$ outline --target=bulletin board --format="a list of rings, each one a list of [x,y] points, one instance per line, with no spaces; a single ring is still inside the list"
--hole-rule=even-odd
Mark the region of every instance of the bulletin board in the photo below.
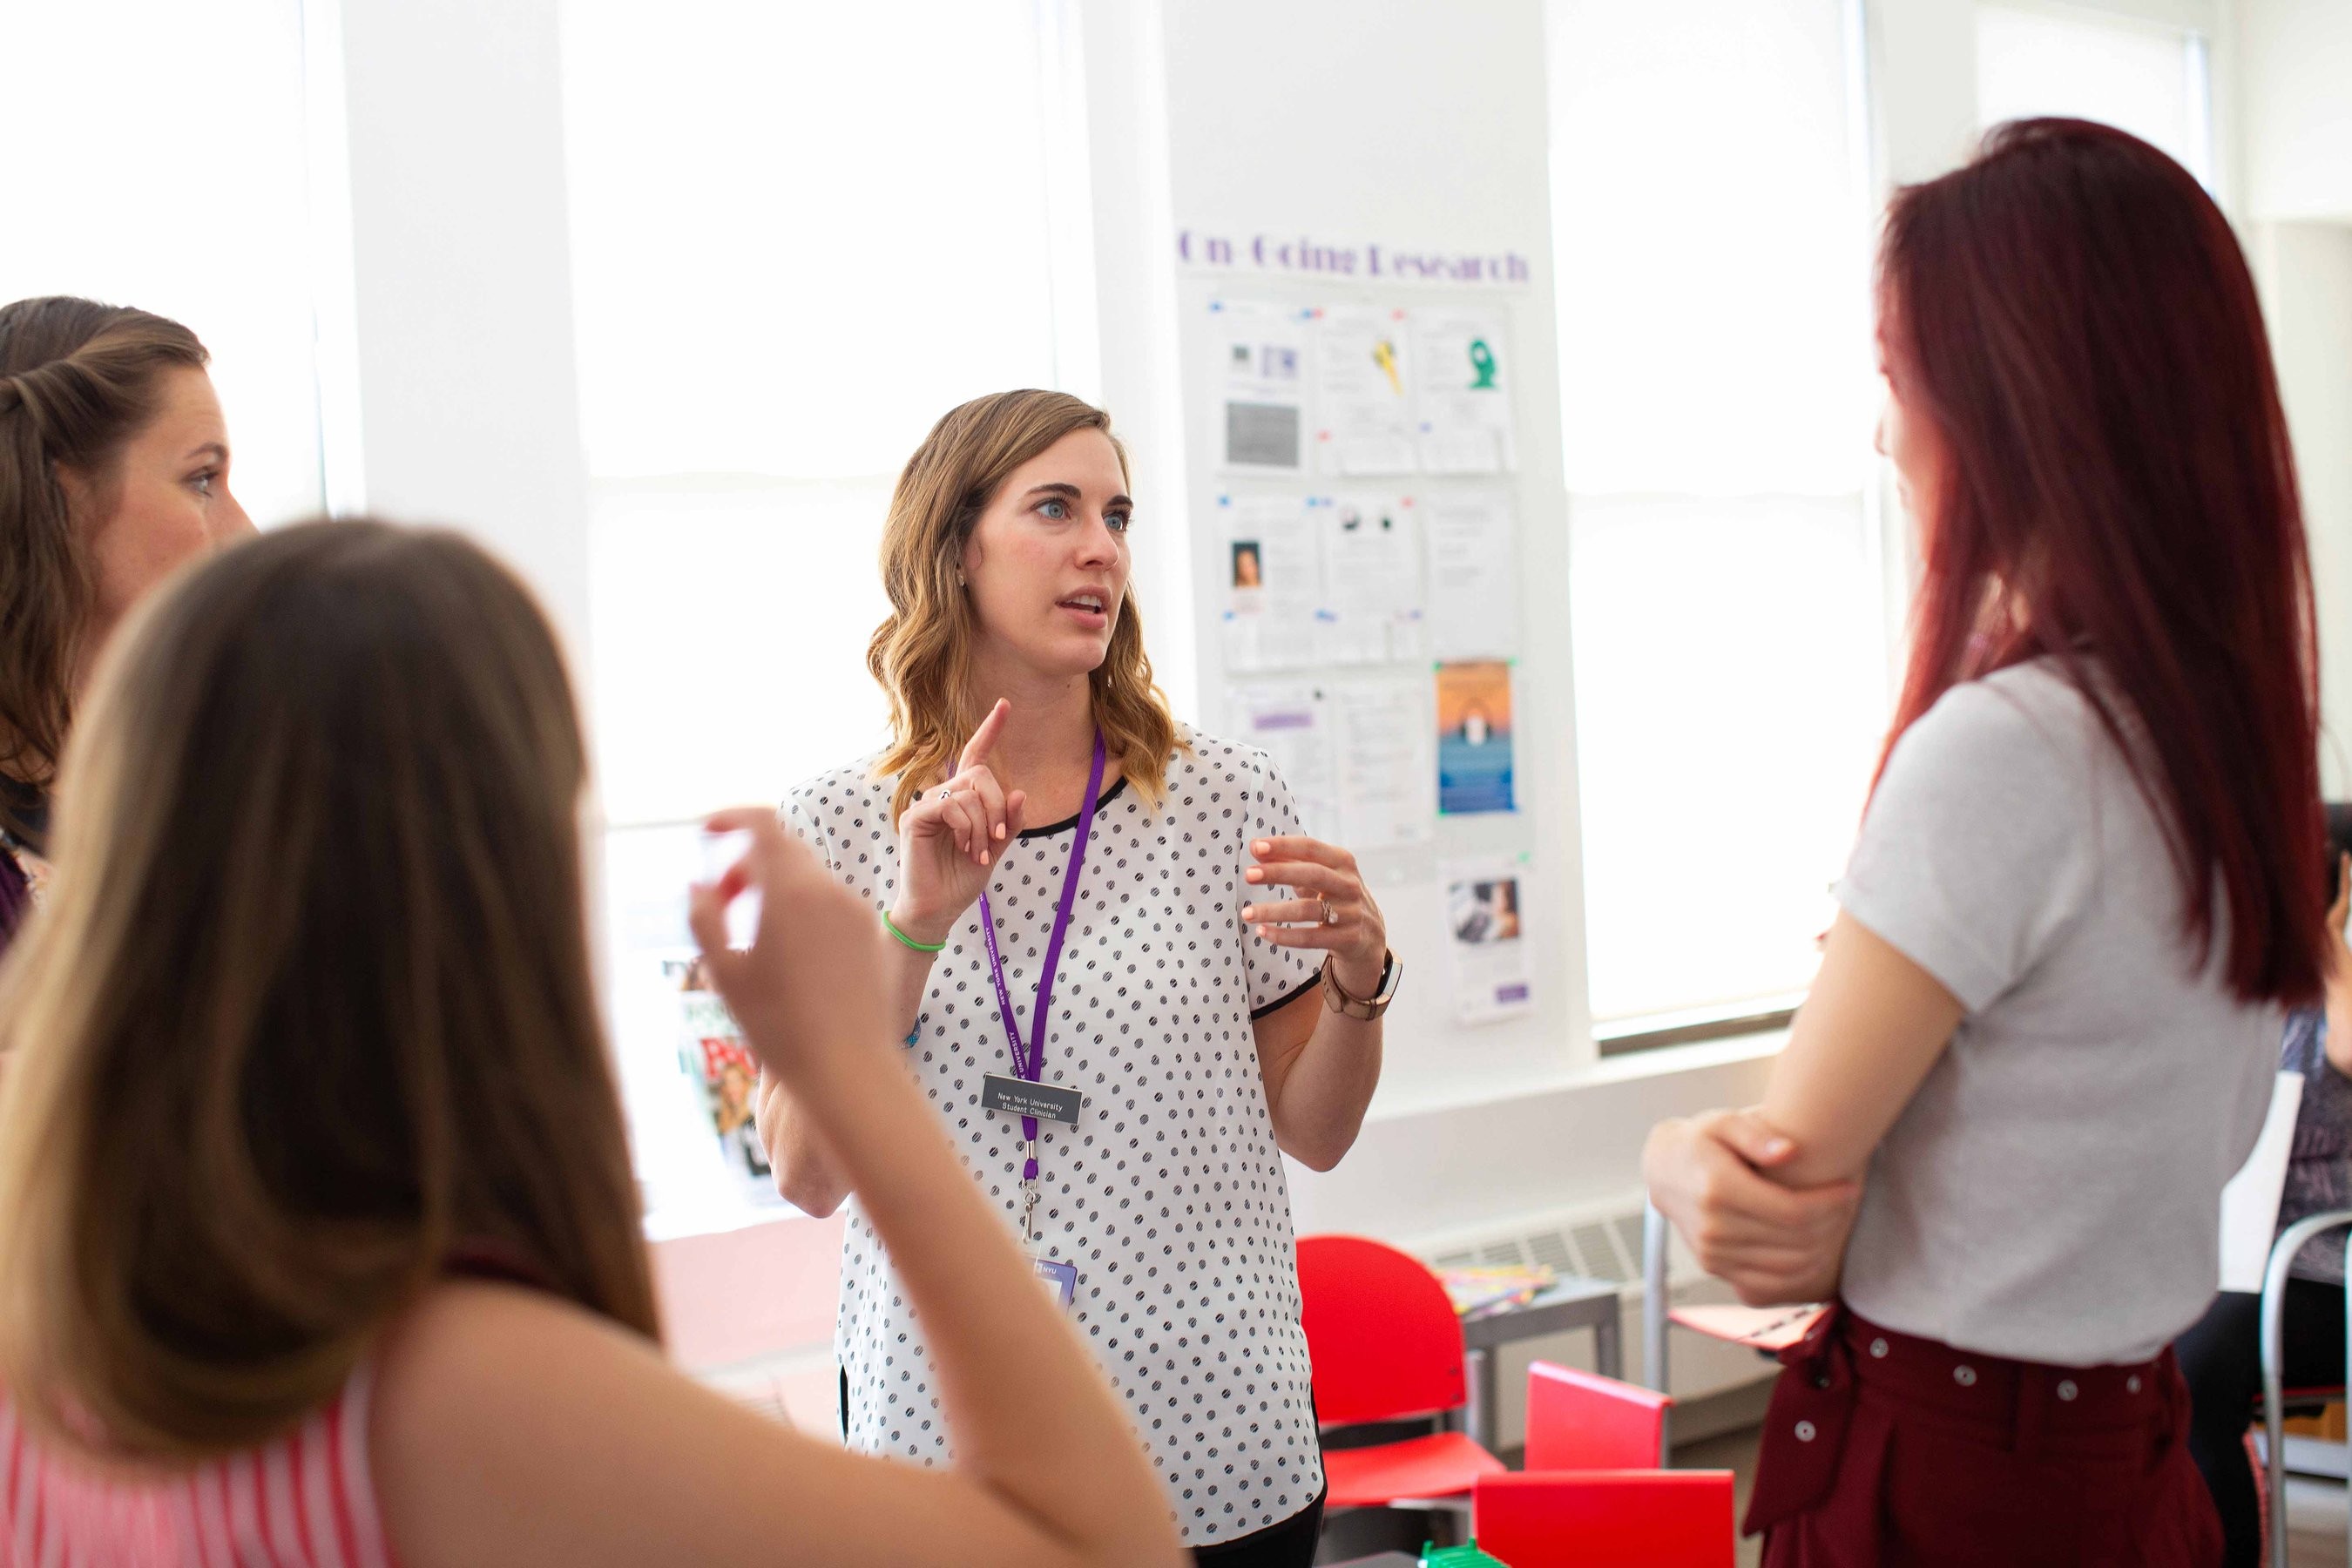
[[[1529,582],[1522,531],[1528,405],[1521,386],[1521,298],[1508,290],[1260,277],[1184,277],[1180,285],[1195,590],[1204,725],[1268,752],[1293,790],[1307,830],[1354,850],[1382,904],[1410,976],[1391,1051],[1410,1102],[1427,1102],[1456,1076],[1434,1057],[1467,1063],[1461,1083],[1525,1086],[1532,1064],[1564,1067],[1559,1025],[1582,1011],[1581,963],[1557,963],[1558,943],[1582,934],[1542,928],[1529,900],[1547,824],[1528,785],[1522,663],[1528,654]],[[1549,343],[1536,358],[1547,377],[1554,361]],[[1558,526],[1558,503],[1536,509]]]

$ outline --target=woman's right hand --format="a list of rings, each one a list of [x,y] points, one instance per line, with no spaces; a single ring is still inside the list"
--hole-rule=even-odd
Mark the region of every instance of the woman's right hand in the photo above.
[[[899,825],[901,883],[891,918],[903,932],[919,942],[943,942],[954,925],[986,886],[996,858],[1022,830],[1026,802],[1022,791],[1004,792],[988,762],[1010,712],[1010,702],[1000,700],[964,747],[955,773],[942,786],[924,792],[901,817]]]
[[[709,977],[766,1069],[796,1088],[816,1062],[839,1058],[842,1052],[871,1048],[879,1056],[891,1033],[872,910],[804,847],[789,838],[771,807],[746,807],[716,814],[706,826],[711,833],[745,832],[751,840],[746,854],[714,884],[697,884],[690,889],[688,919]],[[728,905],[747,890],[761,896],[758,928],[748,950],[730,947],[726,919]]]

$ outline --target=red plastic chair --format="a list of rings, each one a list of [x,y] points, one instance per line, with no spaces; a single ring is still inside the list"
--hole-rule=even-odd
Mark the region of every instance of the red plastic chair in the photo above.
[[[1530,1364],[1527,1400],[1525,1470],[1531,1472],[1660,1468],[1671,1397],[1614,1379],[1538,1361]]]
[[[1479,1549],[1516,1568],[1735,1568],[1734,1479],[1730,1471],[1633,1470],[1553,1474],[1512,1474],[1482,1478],[1475,1487],[1473,1531]]]
[[[1468,1397],[1459,1320],[1443,1286],[1418,1259],[1383,1244],[1360,1237],[1329,1236],[1301,1238],[1297,1246],[1303,1324],[1312,1357],[1312,1384],[1319,1419],[1328,1426],[1437,1416],[1462,1407]],[[1407,1506],[1465,1495],[1481,1477],[1502,1474],[1504,1466],[1463,1433],[1441,1432],[1369,1447],[1326,1450],[1324,1460],[1330,1508]]]

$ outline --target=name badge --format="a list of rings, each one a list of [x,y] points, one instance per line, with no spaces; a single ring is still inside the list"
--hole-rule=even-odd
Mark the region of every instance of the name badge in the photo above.
[[[1074,1306],[1077,1272],[1074,1264],[1055,1260],[1041,1256],[1033,1256],[1031,1260],[1036,1276],[1061,1307],[1066,1310]]]
[[[1008,1075],[986,1074],[980,1104],[989,1111],[1050,1121],[1073,1127],[1077,1125],[1086,1097],[1075,1089],[1050,1083],[1034,1083]]]

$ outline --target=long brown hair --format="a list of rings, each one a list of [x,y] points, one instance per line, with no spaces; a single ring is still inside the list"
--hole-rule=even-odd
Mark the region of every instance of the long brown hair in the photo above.
[[[173,367],[205,368],[208,353],[194,333],[177,322],[144,311],[63,295],[23,300],[0,307],[0,772],[39,788],[50,783],[72,719],[72,687],[83,653],[95,583],[57,469],[62,464],[103,481],[122,448],[156,412],[162,373]],[[21,819],[8,793],[0,791],[0,828],[31,837],[37,826]]]
[[[658,1329],[624,1127],[593,1000],[585,942],[577,811],[585,758],[570,687],[542,612],[510,574],[457,535],[324,521],[284,530],[217,556],[142,606],[107,656],[66,759],[57,828],[56,894],[0,972],[0,1376],[37,1421],[90,1422],[121,1451],[184,1459],[247,1447],[291,1426],[334,1394],[388,1321],[463,1256],[485,1251],[567,1299],[650,1336]]]
[[[2053,658],[2095,707],[2165,826],[2180,877],[2182,928],[2201,948],[2226,932],[2225,980],[2240,998],[2302,1003],[2316,997],[2324,971],[2324,837],[2316,768],[2317,676],[2313,596],[2293,456],[2253,282],[2227,219],[2189,173],[2155,148],[2109,126],[2040,119],[1997,127],[1969,165],[1895,195],[1885,236],[1879,286],[1893,368],[1951,453],[1926,538],[1908,670],[1887,748],[1953,684],[2031,658]]]
[[[1127,458],[1105,412],[1065,393],[1029,389],[984,395],[956,407],[940,420],[908,462],[894,489],[881,550],[882,577],[892,608],[869,642],[866,666],[889,696],[894,744],[877,766],[877,776],[898,774],[891,816],[902,816],[921,789],[951,774],[961,749],[987,712],[969,681],[975,621],[957,579],[961,550],[994,495],[1013,472],[1076,430],[1097,429],[1111,441],[1125,475]],[[1167,764],[1179,747],[1176,726],[1153,679],[1131,581],[1122,599],[1106,658],[1089,677],[1095,718],[1130,788],[1151,809],[1162,799]]]

